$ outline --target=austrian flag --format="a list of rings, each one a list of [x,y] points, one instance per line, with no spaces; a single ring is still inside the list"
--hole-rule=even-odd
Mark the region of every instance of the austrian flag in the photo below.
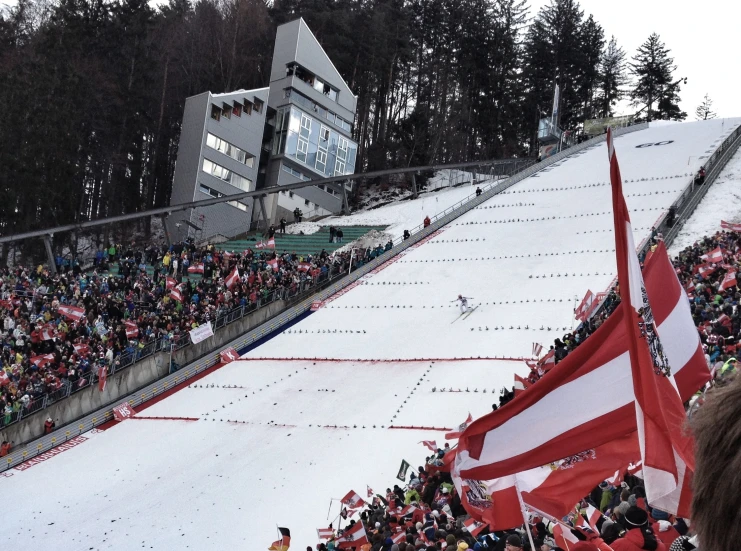
[[[361,507],[366,504],[359,495],[355,491],[351,490],[341,499],[341,503],[349,508],[356,508]]]
[[[234,285],[238,283],[240,278],[238,269],[236,266],[231,273],[226,277],[225,283],[228,289],[231,289]]]
[[[446,433],[445,438],[449,440],[452,439],[459,438],[460,436],[472,422],[472,417],[470,413],[469,413],[467,418],[465,422],[459,425],[456,431],[448,433]]]
[[[368,539],[362,522],[357,522],[344,532],[341,537],[337,538],[335,541],[335,546],[341,549],[354,547],[355,548],[359,548],[363,545],[368,544]]]
[[[719,287],[719,290],[723,291],[730,288],[737,286],[736,274],[735,270],[727,272],[724,278]]]
[[[85,316],[85,312],[84,308],[72,306],[60,305],[58,308],[58,312],[68,319],[76,322],[82,320]]]
[[[465,520],[463,524],[471,535],[475,538],[487,525],[484,523],[477,520],[473,518],[468,518],[470,519]]]
[[[421,441],[420,443],[422,444],[433,452],[433,453],[437,451],[438,447],[437,446],[436,441]]]

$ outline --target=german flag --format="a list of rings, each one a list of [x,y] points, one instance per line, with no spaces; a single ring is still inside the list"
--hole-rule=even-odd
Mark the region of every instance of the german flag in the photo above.
[[[290,529],[282,527],[278,527],[278,530],[282,538],[272,543],[272,544],[268,549],[271,551],[285,551],[289,550],[291,537],[290,536]]]

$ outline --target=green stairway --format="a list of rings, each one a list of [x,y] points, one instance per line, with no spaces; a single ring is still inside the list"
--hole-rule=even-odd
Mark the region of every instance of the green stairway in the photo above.
[[[310,235],[301,235],[276,233],[275,238],[276,245],[275,250],[279,254],[284,252],[295,253],[301,256],[318,254],[322,249],[331,252],[365,235],[372,230],[383,231],[388,226],[346,226],[341,228],[343,232],[343,243],[329,243],[329,227],[323,227],[317,232]],[[215,245],[217,249],[237,252],[241,252],[249,248],[255,249],[256,242],[268,238],[254,237],[250,239],[242,239],[234,240]]]

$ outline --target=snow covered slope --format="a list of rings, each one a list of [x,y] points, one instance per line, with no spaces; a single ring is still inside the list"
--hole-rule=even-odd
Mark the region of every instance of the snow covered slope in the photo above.
[[[670,249],[670,253],[674,255],[704,236],[712,234],[720,230],[720,220],[736,223],[741,222],[741,150],[738,150],[730,160],[713,184],[693,214],[679,232]]]
[[[528,371],[522,362],[486,359],[529,356],[533,340],[547,345],[573,325],[574,301],[590,289],[597,292],[607,288],[615,274],[607,154],[602,144],[524,181],[457,220],[426,243],[413,249],[280,335],[248,354],[248,358],[224,367],[129,419],[50,459],[0,479],[0,492],[8,504],[0,530],[6,542],[46,549],[167,550],[266,549],[276,537],[275,524],[291,528],[295,550],[317,543],[315,528],[327,526],[327,505],[352,489],[365,496],[365,484],[380,492],[392,484],[402,458],[418,466],[426,454],[419,441],[433,439],[442,444],[445,431],[463,421],[470,411],[475,417],[489,411],[503,385],[511,386],[513,373]],[[706,154],[737,121],[727,120],[654,127],[615,140],[638,243],[689,180]],[[467,320],[458,319],[452,300],[460,293],[473,297],[479,307]],[[339,511],[335,501],[329,519]]]
[[[589,288],[595,293],[607,289],[616,273],[607,153],[603,144],[568,159],[520,183],[457,220],[428,243],[415,249],[283,334],[250,353],[249,357],[284,357],[300,353],[303,357],[375,358],[528,357],[533,341],[547,344],[573,327],[573,309]],[[715,120],[654,127],[618,138],[615,142],[637,244],[650,234],[651,227],[668,208],[702,163],[701,158],[738,124],[739,120]],[[454,322],[458,310],[451,302],[461,293],[481,305],[469,319]]]

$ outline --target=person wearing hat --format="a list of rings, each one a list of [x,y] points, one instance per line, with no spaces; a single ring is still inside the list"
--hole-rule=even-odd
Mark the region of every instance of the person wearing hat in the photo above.
[[[510,534],[506,539],[505,547],[506,551],[516,551],[521,550],[523,546],[522,541],[519,535],[515,534]]]
[[[610,545],[614,551],[638,551],[642,550],[653,551],[666,551],[666,545],[659,539],[658,539],[649,525],[649,516],[647,512],[639,507],[635,506],[631,506],[626,512],[623,518],[623,524],[626,530],[624,537],[618,539],[611,543]]]

